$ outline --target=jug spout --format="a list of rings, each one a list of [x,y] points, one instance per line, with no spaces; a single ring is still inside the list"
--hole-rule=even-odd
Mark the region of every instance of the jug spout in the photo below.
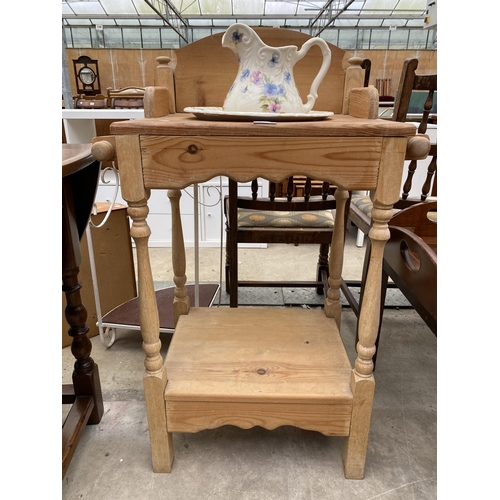
[[[238,73],[225,99],[223,109],[233,112],[270,113],[306,113],[311,110],[317,96],[316,92],[312,87],[306,103],[303,103],[294,80],[293,69],[295,62],[302,58],[308,50],[311,44],[299,52],[297,47],[292,45],[280,47],[272,47],[265,44],[253,29],[243,23],[236,23],[229,27],[222,38],[222,46],[229,48],[236,54],[239,65]],[[329,65],[329,57],[324,58],[323,65],[313,85],[316,89],[319,82],[325,75]],[[329,49],[326,43],[320,39],[313,39],[320,41],[313,44],[322,44],[323,51],[329,55]]]

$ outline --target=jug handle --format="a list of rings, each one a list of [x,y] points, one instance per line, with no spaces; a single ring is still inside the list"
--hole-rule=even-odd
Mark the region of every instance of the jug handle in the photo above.
[[[312,108],[318,95],[317,91],[319,86],[326,74],[329,68],[331,60],[331,52],[326,42],[320,38],[316,37],[305,42],[297,53],[295,62],[296,62],[303,58],[313,45],[318,45],[322,51],[323,61],[319,71],[313,81],[307,98],[307,102],[303,105],[303,112],[308,113]]]

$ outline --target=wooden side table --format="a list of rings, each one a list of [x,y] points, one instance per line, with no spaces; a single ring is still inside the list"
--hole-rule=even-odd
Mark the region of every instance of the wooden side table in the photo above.
[[[62,477],[64,477],[86,424],[98,424],[103,416],[103,403],[98,368],[90,356],[92,345],[87,335],[88,328],[86,324],[87,312],[81,300],[80,293],[81,285],[78,281],[78,274],[81,261],[80,241],[89,219],[97,187],[100,165],[91,154],[91,144],[62,144],[62,282],[67,304],[65,314],[70,328],[68,332],[72,339],[71,350],[76,359],[71,384],[62,384],[62,404],[71,404],[72,406],[62,428]]]

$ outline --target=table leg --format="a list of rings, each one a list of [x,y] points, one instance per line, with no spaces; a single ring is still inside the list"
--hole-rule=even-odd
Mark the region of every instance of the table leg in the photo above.
[[[74,386],[66,387],[63,396],[63,403],[72,402],[73,406],[63,427],[63,477],[70,462],[82,431],[86,423],[93,424],[99,423],[103,414],[103,403],[98,368],[90,356],[92,345],[87,335],[89,329],[85,322],[87,318],[87,311],[81,300],[80,291],[81,285],[78,281],[79,266],[81,262],[80,243],[69,177],[63,179],[62,228],[63,237],[62,246],[62,279],[67,305],[65,311],[65,315],[70,327],[68,333],[73,338],[71,350],[76,359],[72,378]]]

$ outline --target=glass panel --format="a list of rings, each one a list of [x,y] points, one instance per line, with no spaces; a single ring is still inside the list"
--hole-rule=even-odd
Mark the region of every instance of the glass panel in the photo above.
[[[156,20],[152,19],[146,19],[142,20],[141,18],[140,24],[144,26],[156,26],[160,27],[164,26],[164,21],[160,19]],[[121,20],[119,24],[123,24]]]
[[[387,49],[388,47],[389,34],[389,30],[372,30],[370,49]]]
[[[104,28],[104,42],[106,48],[123,48],[122,32],[121,28]]]
[[[429,33],[427,45],[427,50],[437,50],[437,30],[423,30],[425,31],[429,31]]]
[[[370,47],[371,30],[369,29],[363,29],[365,30],[360,29],[359,31],[358,29],[357,44],[357,48],[360,49],[369,49]]]
[[[407,48],[408,42],[409,30],[403,29],[398,29],[396,30],[390,30],[389,46],[391,50],[406,50]]]
[[[272,3],[266,2],[265,5],[265,14],[268,15],[276,15],[276,14],[280,15],[287,14],[294,15],[296,6],[292,3],[284,2],[276,2],[270,2]]]
[[[163,28],[159,31],[161,31],[161,48],[170,48],[172,49],[179,48],[179,37],[177,33],[173,30],[169,28]]]
[[[207,18],[197,19],[190,19],[189,21],[189,25],[193,27],[202,26],[209,26],[212,24],[210,18],[206,17]]]
[[[233,24],[233,20],[231,19],[213,19],[213,25],[216,26],[221,26],[225,27],[230,25]]]
[[[192,32],[192,41],[194,42],[201,39],[211,35],[211,30],[209,29],[193,29]]]
[[[160,37],[159,29],[155,28],[143,28],[142,31],[143,48],[147,49],[156,48],[161,48]]]
[[[72,28],[72,32],[73,48],[87,48],[92,46],[91,43],[90,28]]]
[[[222,15],[226,14],[232,14],[231,3],[233,2],[230,0],[201,0],[200,3],[201,9],[201,13],[209,16],[212,14]]]
[[[377,20],[364,20],[360,19],[358,23],[358,26],[361,27],[380,27],[382,24],[383,19]]]
[[[351,26],[352,27],[356,26],[357,22],[357,20],[348,19],[346,20],[339,19],[335,20],[335,26],[338,27],[347,27]]]
[[[94,28],[91,29],[92,44],[92,48],[103,48],[105,47],[103,30],[98,30]]]
[[[385,19],[382,24],[383,27],[387,27],[388,28],[391,26],[405,26],[406,24],[406,20],[398,19]]]
[[[87,19],[71,19],[71,25],[73,26],[77,25],[86,26],[90,26],[93,24],[91,20]]]
[[[119,22],[120,25],[129,26],[140,26],[140,24],[139,20],[135,19],[120,19]],[[148,22],[146,21],[140,21],[143,23]],[[163,24],[163,21],[161,21],[161,24]]]
[[[407,26],[410,27],[416,27],[423,28],[424,24],[424,20],[422,19],[417,19],[415,20],[408,20]]]
[[[357,30],[339,30],[339,39],[338,46],[343,49],[346,50],[352,49],[356,49],[357,34]]]
[[[410,34],[408,46],[409,49],[425,49],[427,42],[428,30],[421,29],[423,30],[410,30]]]
[[[123,48],[142,48],[141,31],[138,29],[123,28]]]
[[[94,19],[92,20],[92,24],[97,25],[102,25],[115,26],[117,25],[114,19],[104,19],[100,18],[98,19]]]
[[[71,28],[66,28],[66,27],[64,28],[66,43],[66,48],[73,48],[72,33],[72,32]]]
[[[181,14],[186,15],[200,15],[199,2],[195,1],[172,0],[172,3]]]
[[[321,33],[320,37],[326,41],[336,46],[339,46],[338,40],[339,30],[335,29],[326,29]]]
[[[247,0],[243,1],[233,1],[233,7],[235,16],[247,14],[252,15],[254,14],[261,15],[264,13],[264,0]]]

